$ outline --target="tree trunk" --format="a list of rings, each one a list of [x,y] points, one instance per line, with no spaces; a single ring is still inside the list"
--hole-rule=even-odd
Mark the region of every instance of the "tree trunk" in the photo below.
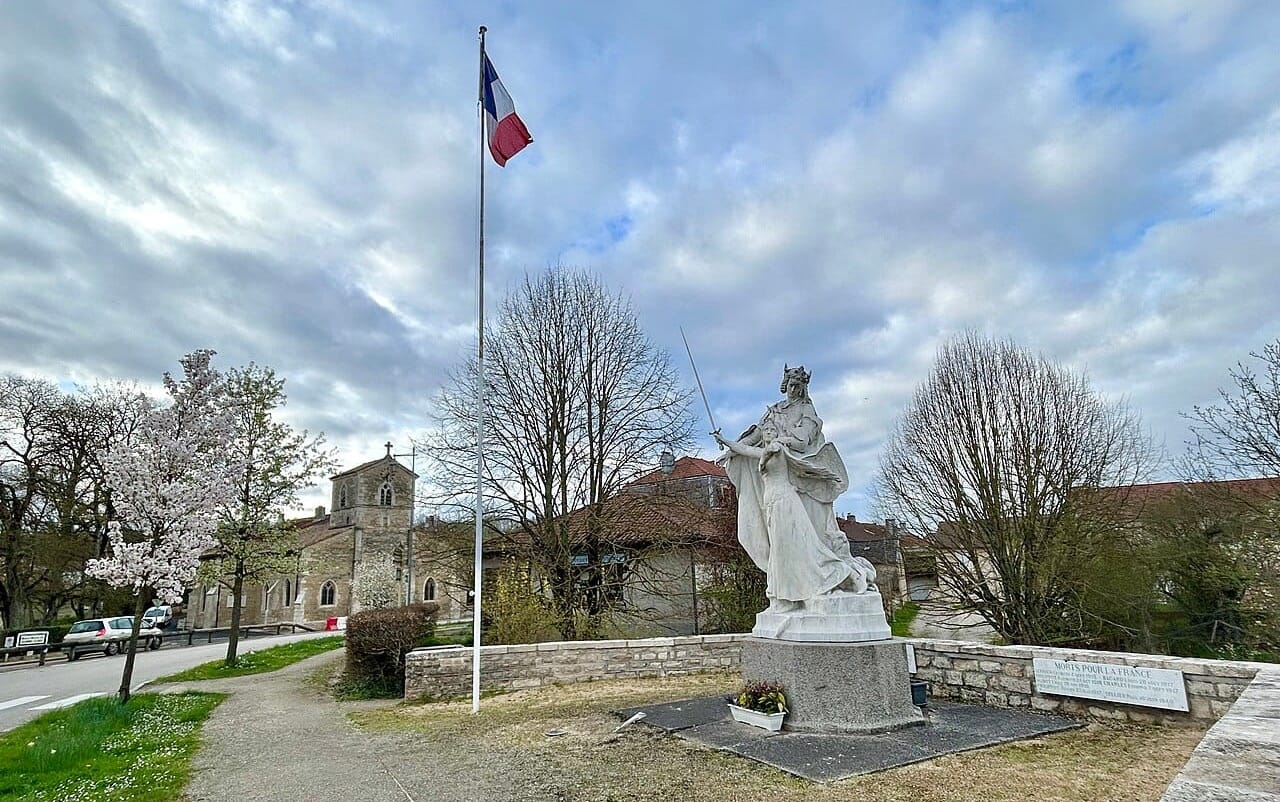
[[[20,629],[28,625],[27,603],[24,585],[26,578],[19,572],[17,552],[6,558],[6,573],[3,592],[0,596],[0,602],[3,606],[0,612],[4,619],[4,627],[10,629]]]
[[[226,667],[232,667],[236,664],[239,632],[242,608],[242,595],[244,583],[244,567],[242,561],[238,561],[232,590],[233,596],[233,603],[228,646],[225,662]]]
[[[143,588],[138,594],[122,679],[118,694],[119,701],[123,704],[128,703],[130,696],[131,682],[140,628],[143,616],[148,607],[147,600],[149,594]]]

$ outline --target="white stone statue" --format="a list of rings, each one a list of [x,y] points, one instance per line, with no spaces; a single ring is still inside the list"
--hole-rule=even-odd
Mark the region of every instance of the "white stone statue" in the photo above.
[[[835,446],[823,437],[822,424],[807,393],[810,374],[802,367],[784,367],[781,389],[787,399],[769,406],[759,422],[733,441],[713,435],[730,452],[720,459],[738,493],[738,538],[754,563],[766,573],[769,608],[758,616],[754,635],[792,640],[857,641],[890,637],[870,562],[851,555],[847,539],[837,526],[832,503],[848,486],[847,472]]]

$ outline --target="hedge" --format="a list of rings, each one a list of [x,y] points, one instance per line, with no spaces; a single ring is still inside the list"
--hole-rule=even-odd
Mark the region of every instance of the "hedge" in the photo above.
[[[346,630],[347,672],[354,679],[403,688],[405,675],[405,657],[409,651],[432,640],[438,604],[430,603],[418,603],[406,606],[371,610],[357,613],[348,618]]]

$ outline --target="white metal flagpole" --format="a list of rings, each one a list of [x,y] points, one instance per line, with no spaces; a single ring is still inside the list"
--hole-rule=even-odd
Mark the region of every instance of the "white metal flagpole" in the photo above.
[[[482,586],[484,432],[485,402],[484,345],[484,267],[485,147],[486,141],[484,101],[485,93],[485,41],[486,27],[482,25],[479,29],[480,52],[478,109],[480,140],[478,271],[477,294],[478,318],[477,322],[476,427],[476,478],[474,560],[472,676],[472,714],[479,713]]]

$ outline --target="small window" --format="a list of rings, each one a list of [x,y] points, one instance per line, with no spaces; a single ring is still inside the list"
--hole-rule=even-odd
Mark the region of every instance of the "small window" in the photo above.
[[[388,482],[384,482],[380,488],[379,497],[379,502],[380,506],[392,506],[393,500],[393,492],[391,484]]]
[[[348,504],[348,492],[347,487],[344,483],[339,489],[338,501],[337,505],[339,509],[347,508]]]
[[[404,582],[404,550],[402,546],[397,546],[393,554],[393,558],[395,569],[395,577],[397,582]]]
[[[286,579],[284,586],[284,590],[282,598],[282,607],[289,607],[292,603],[292,591],[291,580]]]
[[[423,596],[424,601],[432,601],[435,599],[436,591],[436,584],[434,578],[429,578],[425,581]]]
[[[334,582],[331,580],[325,582],[322,586],[320,592],[320,606],[332,606],[335,604],[336,592],[336,587]]]

